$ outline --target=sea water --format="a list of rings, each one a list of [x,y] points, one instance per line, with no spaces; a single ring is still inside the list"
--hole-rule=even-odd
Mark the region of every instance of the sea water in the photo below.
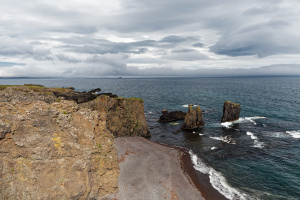
[[[111,92],[124,97],[138,97],[144,99],[145,113],[151,134],[151,140],[166,144],[185,147],[189,149],[196,170],[209,175],[211,184],[225,196],[229,199],[300,199],[300,77],[267,77],[265,78],[148,78],[96,79],[0,79],[0,84],[16,84],[33,83],[40,84],[50,87],[67,87],[72,86],[79,91],[86,91],[100,87],[103,92]],[[172,111],[187,111],[188,104],[198,105],[201,107],[206,125],[199,130],[185,131],[180,130],[183,120],[176,123],[161,123],[157,122],[163,108]],[[223,104],[226,100],[241,104],[240,120],[234,122],[226,123],[221,123]],[[229,136],[234,142],[229,143],[226,138]]]

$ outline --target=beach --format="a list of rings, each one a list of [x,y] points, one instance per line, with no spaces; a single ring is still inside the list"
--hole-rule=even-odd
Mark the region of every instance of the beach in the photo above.
[[[174,200],[178,199],[191,200],[197,199],[201,200],[208,199],[227,199],[219,193],[210,185],[208,176],[195,171],[188,152],[186,149],[175,147],[170,147],[155,143],[147,139],[140,137],[128,137],[126,138],[116,138],[117,151],[119,162],[120,172],[118,184],[120,188],[118,192],[109,196],[102,198],[102,200],[118,199],[122,200],[123,199],[146,199],[170,199]]]

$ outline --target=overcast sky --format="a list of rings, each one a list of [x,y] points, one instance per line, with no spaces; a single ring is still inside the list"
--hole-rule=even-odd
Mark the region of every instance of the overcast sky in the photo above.
[[[26,0],[0,0],[0,77],[24,76],[43,77],[47,76],[70,77],[128,76],[136,75],[143,76],[171,75],[192,76],[279,75],[300,75],[300,1],[296,0],[160,0],[63,0]]]

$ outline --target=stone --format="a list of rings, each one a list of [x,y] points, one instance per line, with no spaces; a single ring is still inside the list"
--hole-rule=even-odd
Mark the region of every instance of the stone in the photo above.
[[[229,122],[234,121],[239,119],[239,115],[241,110],[240,105],[240,104],[229,102],[231,101],[226,101],[224,102],[223,111],[223,115],[221,120],[222,124],[224,122]]]
[[[160,117],[158,121],[161,122],[170,122],[180,120],[184,120],[186,115],[186,113],[181,111],[175,111],[169,112],[165,109],[162,110],[162,115]]]
[[[181,128],[182,129],[186,130],[191,129],[197,128],[201,127],[205,125],[203,118],[202,112],[200,108],[200,106],[197,106],[195,110],[192,107],[192,105],[189,105],[188,111],[185,117],[184,122]]]

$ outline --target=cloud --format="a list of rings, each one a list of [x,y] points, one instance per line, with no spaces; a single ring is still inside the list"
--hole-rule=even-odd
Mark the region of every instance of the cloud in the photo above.
[[[299,1],[293,0],[286,1],[282,0],[246,0],[242,1],[230,0],[226,1],[220,0],[209,1],[203,0],[196,1],[190,0],[185,1],[179,0],[168,1],[164,0],[155,0],[151,1],[141,0],[124,1],[118,0],[106,1],[102,0],[89,0],[43,1],[33,0],[29,3],[21,0],[11,0],[0,6],[0,63],[12,63],[1,65],[1,76],[9,74],[13,76],[25,74],[29,76],[31,71],[35,70],[32,76],[44,76],[47,72],[52,76],[74,76],[87,77],[118,74],[161,74],[170,75],[181,74],[190,75],[195,74],[199,75],[227,74],[227,69],[249,68],[263,66],[274,66],[281,63],[300,64],[298,57],[300,50]],[[280,65],[288,71],[295,71],[288,65]],[[253,72],[249,69],[244,71],[238,70],[240,74]]]
[[[236,56],[255,55],[259,57],[263,57],[271,55],[280,54],[300,54],[300,37],[291,33],[286,33],[285,28],[289,26],[289,23],[282,21],[268,21],[270,22],[256,24],[249,26],[245,27],[238,31],[225,34],[220,38],[216,44],[210,47],[210,50],[217,54],[232,56]]]

